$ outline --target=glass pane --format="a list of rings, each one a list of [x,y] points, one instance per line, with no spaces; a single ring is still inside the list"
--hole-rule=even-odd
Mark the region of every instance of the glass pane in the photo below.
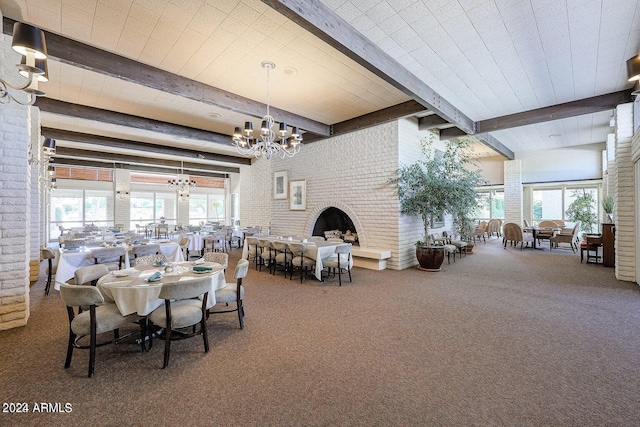
[[[189,200],[189,224],[193,225],[197,225],[207,220],[207,194],[191,194]]]
[[[533,190],[533,202],[534,200],[533,209],[533,219],[537,221],[544,220],[562,219],[564,217],[563,213],[562,198],[562,189],[550,189],[546,190]]]
[[[130,200],[130,216],[132,224],[147,224],[154,221],[154,193],[132,192]]]
[[[114,213],[114,206],[113,193],[110,191],[86,190],[85,195],[85,223],[101,226],[113,225]]]
[[[209,195],[209,205],[208,220],[210,221],[224,223],[225,221],[225,214],[224,195]]]
[[[486,192],[479,192],[478,195],[479,206],[473,211],[473,217],[480,219],[488,219],[491,217],[490,206],[490,193]]]
[[[176,221],[177,203],[177,196],[175,192],[168,192],[166,193],[156,193],[155,216],[156,220],[158,220],[162,217],[168,221]]]
[[[596,188],[587,188],[573,189],[567,188],[565,195],[565,219],[573,224],[578,220],[582,221],[581,230],[587,232],[596,232],[598,229],[598,208],[599,204],[598,197],[598,193]],[[583,196],[587,196],[583,204],[572,205],[578,198],[582,198]],[[586,204],[590,199],[588,207]]]
[[[504,192],[500,192],[496,191],[492,196],[491,205],[491,218],[504,219]]]

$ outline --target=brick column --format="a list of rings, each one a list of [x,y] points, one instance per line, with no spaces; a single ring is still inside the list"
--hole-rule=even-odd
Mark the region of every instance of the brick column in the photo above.
[[[124,224],[125,230],[129,230],[131,221],[130,214],[131,173],[131,171],[127,169],[115,169],[114,171],[114,199],[115,203],[114,224]],[[117,193],[120,191],[123,198]]]
[[[29,317],[29,262],[31,255],[30,245],[31,231],[30,223],[31,183],[31,172],[28,163],[28,149],[30,142],[30,119],[29,108],[13,102],[0,106],[0,191],[0,330],[8,329],[25,325]],[[14,81],[19,81],[20,77],[16,71],[15,64],[20,62],[20,56],[11,49],[11,37],[0,34],[0,75]]]
[[[635,259],[636,255],[635,248],[635,203],[634,166],[632,160],[633,112],[633,104],[629,103],[616,106],[615,159],[614,192],[616,199],[616,205],[614,211],[614,215],[616,226],[616,236],[615,240],[616,258],[615,275],[620,280],[635,281]],[[611,180],[611,170],[608,178]]]
[[[522,173],[522,160],[516,159],[517,160],[505,161],[504,164],[504,189],[505,211],[505,222],[513,222],[522,225],[523,223],[523,196]]]

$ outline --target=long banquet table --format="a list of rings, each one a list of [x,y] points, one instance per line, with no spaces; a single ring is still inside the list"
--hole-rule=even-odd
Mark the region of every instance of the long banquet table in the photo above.
[[[211,308],[216,304],[215,291],[224,288],[226,284],[223,267],[217,263],[203,263],[198,265],[212,267],[211,272],[199,273],[193,272],[193,262],[183,262],[177,264],[173,272],[164,273],[164,267],[155,267],[131,268],[110,273],[98,280],[97,286],[106,301],[115,303],[122,315],[136,313],[142,316],[146,316],[163,304],[165,300],[158,298],[163,283],[167,282],[192,280],[205,275],[211,279],[211,288],[208,294],[207,308]],[[163,274],[159,281],[151,282],[146,281],[149,277],[159,271]]]
[[[54,289],[59,290],[61,282],[62,284],[73,278],[76,270],[81,267],[94,264],[94,259],[91,252],[91,248],[82,248],[73,250],[61,249],[57,250],[58,265],[55,277]],[[180,262],[184,261],[184,255],[177,242],[163,242],[158,245],[160,245],[160,253],[165,255],[169,262]],[[130,268],[129,252],[127,251],[125,255],[125,262],[124,268]]]
[[[318,280],[322,281],[323,260],[328,258],[334,255],[336,246],[340,243],[328,242],[301,242],[298,240],[280,239],[274,236],[261,236],[260,239],[279,240],[286,243],[296,242],[305,244],[306,250],[305,255],[310,258],[314,259],[316,261],[315,266],[314,275]],[[248,244],[246,238],[243,247],[242,258],[245,259],[248,257]],[[353,258],[351,258],[350,267],[353,267]]]

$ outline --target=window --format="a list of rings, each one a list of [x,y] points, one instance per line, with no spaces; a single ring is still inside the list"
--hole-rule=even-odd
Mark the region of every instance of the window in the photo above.
[[[560,219],[564,219],[563,201],[563,188],[558,189],[551,189],[533,190],[533,221]]]
[[[203,222],[218,222],[222,223],[226,222],[226,218],[225,213],[226,211],[224,194],[197,194],[191,193],[189,200],[189,221],[190,225],[197,225]]]
[[[474,216],[479,219],[491,219],[493,218],[504,219],[504,191],[492,191],[478,192],[478,197],[479,205],[475,212]]]
[[[157,222],[162,218],[170,223],[176,221],[177,203],[177,198],[175,192],[132,192],[130,199],[130,229],[136,229],[136,225],[144,225]]]
[[[560,219],[569,222],[575,222],[576,219],[572,217],[567,217],[567,211],[571,205],[579,195],[587,194],[591,195],[593,202],[591,206],[592,213],[597,219],[599,202],[598,197],[598,187],[562,187],[558,188],[533,189],[533,221],[550,220],[556,220]],[[585,222],[586,216],[580,219]]]
[[[109,226],[114,224],[113,209],[113,194],[111,191],[83,189],[58,189],[51,193],[50,216],[50,234],[49,239],[56,239],[60,233],[60,227],[67,229],[87,226],[85,225]]]

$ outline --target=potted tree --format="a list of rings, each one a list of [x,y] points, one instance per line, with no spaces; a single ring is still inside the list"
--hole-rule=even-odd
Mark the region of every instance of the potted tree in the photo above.
[[[424,227],[424,238],[416,243],[416,255],[421,269],[430,271],[439,270],[444,258],[444,248],[430,243],[428,239],[429,233],[430,219],[444,213],[451,214],[458,218],[469,218],[471,212],[477,205],[477,197],[475,188],[484,182],[477,168],[471,169],[474,165],[470,153],[470,142],[466,139],[460,139],[445,141],[444,152],[437,151],[434,146],[436,136],[432,133],[421,141],[422,156],[415,163],[408,165],[401,165],[397,172],[397,176],[388,182],[395,185],[400,204],[401,213],[421,216]]]
[[[572,195],[574,199],[565,213],[567,219],[574,222],[581,221],[581,232],[592,233],[593,231],[593,225],[598,222],[598,218],[595,212],[597,206],[592,193],[583,189],[572,190]]]

